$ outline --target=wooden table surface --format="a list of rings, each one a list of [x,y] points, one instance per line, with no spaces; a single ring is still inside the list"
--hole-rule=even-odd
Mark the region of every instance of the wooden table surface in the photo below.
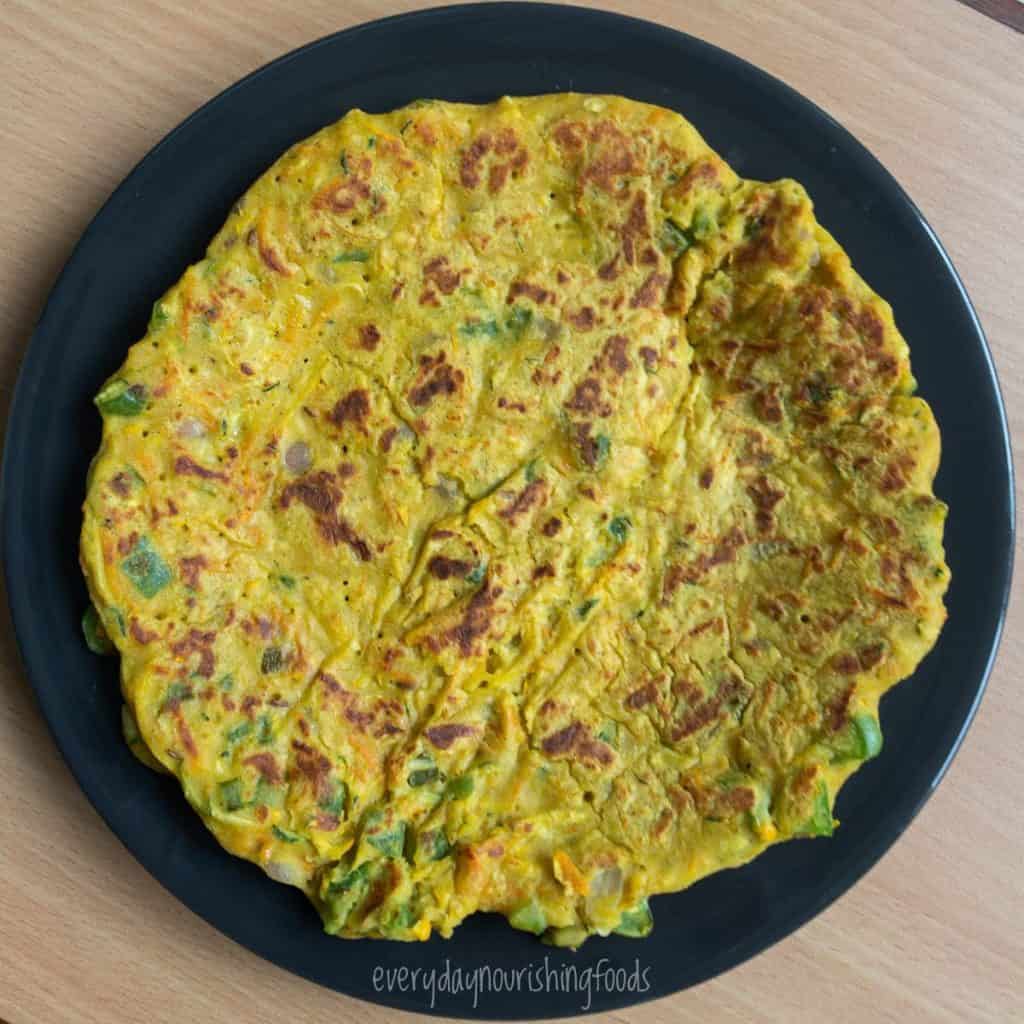
[[[1017,792],[1024,777],[1023,606],[1017,588],[1000,657],[976,722],[944,784],[898,844],[858,886],[801,931],[728,975],[676,996],[608,1016],[637,1024],[667,1021],[900,1022],[1024,1021],[1024,803]],[[698,2],[629,0],[604,5],[683,29],[734,52],[784,79],[828,110],[865,143],[906,187],[943,240],[966,282],[990,339],[1001,378],[1016,446],[1024,444],[1024,284],[1024,36],[954,0],[785,0]],[[113,188],[153,145],[198,105],[249,71],[298,45],[352,24],[420,6],[400,0],[303,0],[219,0],[215,3],[58,0],[0,0],[0,175],[6,195],[0,220],[0,421],[5,416],[19,360],[48,291],[77,237]],[[20,666],[9,628],[0,627],[0,1016],[13,1024],[32,1022],[268,1022],[282,1019],[381,1022],[407,1016],[342,997],[285,973],[232,943],[177,902],[134,861],[87,803],[52,743]]]

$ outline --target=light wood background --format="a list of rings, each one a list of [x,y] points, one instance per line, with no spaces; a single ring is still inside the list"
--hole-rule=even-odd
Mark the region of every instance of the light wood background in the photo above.
[[[1017,588],[999,661],[975,725],[942,787],[899,843],[856,888],[800,932],[728,975],[677,996],[608,1016],[624,1022],[900,1022],[1024,1021],[1024,799],[1024,715],[1021,697],[1024,608]],[[827,109],[873,150],[910,192],[946,244],[976,304],[995,353],[1018,451],[1024,436],[1024,36],[953,0],[788,0],[636,1],[600,4],[677,27],[725,47],[784,79]],[[5,415],[19,360],[48,290],[79,234],[117,183],[149,149],[193,109],[249,71],[298,45],[352,24],[420,6],[403,0],[220,0],[210,3],[55,0],[0,0],[0,421]],[[292,976],[231,943],[173,899],[126,852],[82,796],[50,739],[18,662],[3,606],[0,617],[0,1016],[13,1024],[32,1022],[268,1022],[282,1019],[364,1023],[414,1018],[338,996]]]

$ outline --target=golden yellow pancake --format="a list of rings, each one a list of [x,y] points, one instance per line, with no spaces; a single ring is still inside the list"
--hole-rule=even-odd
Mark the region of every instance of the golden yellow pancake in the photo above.
[[[742,181],[678,113],[611,96],[552,95],[476,106],[424,101],[382,116],[356,111],[288,151],[240,200],[202,259],[155,306],[149,329],[96,399],[105,423],[85,502],[80,556],[99,621],[120,654],[126,730],[134,751],[178,777],[186,797],[224,847],[310,895],[332,934],[414,940],[451,932],[470,913],[492,910],[554,943],[577,946],[590,934],[649,932],[648,898],[749,860],[775,841],[832,833],[834,798],[846,778],[881,746],[877,703],[933,646],[944,619],[943,504],[932,495],[940,438],[928,405],[914,394],[907,348],[885,303],[856,275],[798,183]]]

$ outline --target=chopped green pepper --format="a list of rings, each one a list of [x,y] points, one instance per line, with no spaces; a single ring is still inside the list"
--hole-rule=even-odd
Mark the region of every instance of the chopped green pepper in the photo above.
[[[90,604],[83,615],[82,620],[82,628],[86,643],[90,651],[99,655],[108,655],[114,652],[114,647],[94,606]]]
[[[703,240],[707,238],[716,231],[718,227],[716,218],[713,212],[701,207],[695,211],[691,224],[691,232],[694,238],[698,240]]]
[[[95,398],[95,404],[103,414],[131,417],[140,414],[147,407],[147,390],[143,384],[131,384],[120,378],[116,378],[104,387]]]
[[[488,320],[468,321],[460,325],[458,329],[460,335],[467,338],[486,337],[495,338],[498,333],[498,327],[497,322],[493,319]]]
[[[260,717],[259,731],[257,737],[257,741],[262,745],[268,744],[272,741],[273,733],[271,722],[267,714]]]
[[[227,811],[234,811],[238,810],[243,806],[242,785],[240,780],[236,778],[220,783],[218,787],[218,796],[221,804]]]
[[[468,798],[473,792],[475,787],[475,783],[472,775],[465,774],[451,780],[447,785],[446,792],[453,800],[462,800]]]
[[[624,543],[631,527],[631,522],[628,517],[618,516],[611,520],[608,526],[608,530],[620,545]]]
[[[451,847],[446,835],[442,829],[433,829],[421,833],[417,839],[416,847],[419,860],[437,861],[442,859],[450,853]]]
[[[272,832],[277,839],[290,844],[300,841],[301,837],[297,834],[289,830],[273,825]]]
[[[801,834],[813,836],[829,836],[833,835],[834,825],[829,800],[829,795],[826,783],[822,780],[815,796],[811,818],[801,830]]]
[[[671,219],[667,219],[664,223],[661,238],[661,247],[675,256],[683,253],[690,248],[694,240],[690,233]]]
[[[403,821],[398,821],[390,827],[382,827],[384,819],[383,812],[378,810],[370,814],[367,819],[365,838],[370,845],[374,847],[386,856],[397,859],[402,856],[404,845],[406,826]]]
[[[279,808],[283,806],[285,794],[283,787],[273,785],[262,777],[258,780],[253,802],[258,805],[262,805]]]
[[[148,331],[152,332],[160,330],[170,319],[170,317],[162,303],[158,301],[153,305],[148,327]]]
[[[226,739],[229,745],[233,745],[250,734],[252,730],[252,724],[247,721],[240,723],[229,729],[226,735]]]
[[[121,570],[144,597],[151,598],[171,582],[171,571],[155,549],[147,537],[141,537],[136,542],[130,553],[121,564]]]
[[[546,917],[543,910],[534,898],[523,904],[510,914],[508,919],[512,927],[539,935],[544,932],[547,926]]]
[[[264,650],[261,660],[261,671],[264,675],[279,672],[283,665],[283,656],[279,647],[275,646],[271,646]]]
[[[621,917],[618,925],[614,930],[615,934],[630,937],[642,938],[649,934],[653,928],[653,917],[646,898],[634,907],[624,912]]]
[[[438,770],[435,766],[431,766],[417,769],[409,773],[407,782],[410,787],[419,787],[438,779]]]
[[[487,568],[486,563],[482,562],[476,565],[465,577],[466,582],[476,585],[482,582],[486,574]]]
[[[603,467],[606,462],[611,450],[611,440],[606,434],[599,434],[595,436],[596,452],[596,456],[594,468],[599,469]]]
[[[533,312],[528,307],[515,306],[505,321],[505,329],[515,341],[519,341],[529,328],[533,320]]]
[[[603,723],[596,734],[597,739],[612,747],[616,747],[618,740],[618,724],[612,720],[608,720]]]
[[[583,619],[587,617],[592,609],[599,603],[598,598],[589,598],[580,604],[577,608],[577,614],[579,618]]]
[[[877,718],[868,713],[859,713],[854,715],[844,731],[836,740],[834,746],[834,760],[839,761],[871,759],[879,754],[882,748],[882,736]]]
[[[363,249],[356,249],[343,252],[334,257],[333,262],[337,264],[348,262],[367,262],[371,254],[369,250]]]
[[[334,786],[329,794],[319,801],[319,805],[322,809],[330,813],[341,815],[345,813],[348,793],[347,786],[344,782],[339,781]]]

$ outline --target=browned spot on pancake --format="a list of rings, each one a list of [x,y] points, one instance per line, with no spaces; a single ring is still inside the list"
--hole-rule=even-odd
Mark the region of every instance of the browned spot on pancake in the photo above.
[[[722,538],[711,553],[700,557],[696,562],[686,566],[677,565],[671,566],[665,576],[663,587],[663,592],[666,599],[683,583],[695,584],[709,571],[716,566],[734,562],[739,548],[746,543],[746,537],[739,528],[733,526]]]
[[[457,739],[476,735],[479,730],[474,726],[458,723],[447,723],[439,725],[431,726],[424,731],[427,738],[437,749],[448,750]]]
[[[806,794],[811,791],[817,778],[817,766],[811,762],[802,766],[794,777],[792,787],[795,794]]]
[[[278,785],[282,780],[282,775],[275,756],[269,752],[260,752],[244,758],[242,763],[255,769],[266,782],[271,785]]]
[[[445,353],[441,352],[437,356],[421,355],[417,381],[408,393],[409,402],[414,405],[425,405],[430,403],[436,395],[453,395],[464,381],[464,373],[447,363]]]
[[[610,282],[616,280],[619,276],[621,272],[620,262],[620,257],[617,253],[614,257],[599,267],[598,272],[598,276],[601,280]]]
[[[592,423],[585,422],[576,425],[574,439],[582,461],[588,468],[593,469],[597,467],[601,454],[601,449],[598,437],[592,433]],[[593,490],[581,488],[581,492],[593,499]]]
[[[524,295],[538,304],[554,301],[554,293],[538,285],[529,282],[516,280],[510,284],[506,301],[508,305],[513,303],[516,299]]]
[[[370,412],[370,403],[368,390],[363,389],[354,389],[338,400],[332,409],[327,415],[328,420],[340,429],[345,423],[351,423],[366,434],[365,424]]]
[[[879,643],[862,647],[858,652],[858,658],[861,669],[867,671],[879,664],[884,657],[885,649],[883,644]]]
[[[755,521],[758,528],[762,533],[767,532],[774,526],[774,507],[785,497],[785,492],[772,485],[763,473],[753,483],[747,486],[746,490],[755,507]]]
[[[783,419],[783,409],[781,401],[781,386],[777,383],[771,383],[758,391],[753,400],[755,414],[762,420],[768,423],[780,423]]]
[[[860,671],[861,668],[859,660],[855,654],[846,652],[835,655],[831,663],[834,670],[842,674],[854,674]]]
[[[278,503],[280,508],[285,509],[296,499],[313,513],[320,534],[330,544],[345,543],[361,561],[371,560],[371,552],[367,543],[355,533],[350,524],[336,512],[343,497],[335,476],[325,470],[320,470],[305,475],[289,484],[282,490]]]
[[[472,569],[474,564],[470,561],[450,558],[440,555],[436,555],[431,558],[427,565],[428,573],[441,580],[446,580],[453,577],[463,579]]]
[[[544,524],[542,528],[542,533],[547,537],[553,537],[558,534],[562,527],[562,523],[560,519],[556,517],[550,517]]]
[[[460,283],[461,273],[452,269],[446,256],[438,256],[425,263],[422,269],[424,280],[432,284],[445,295],[451,295]]]
[[[373,352],[375,350],[381,338],[380,330],[371,322],[360,327],[359,332],[360,345],[364,350]]]
[[[593,361],[592,368],[600,372],[609,367],[618,377],[623,375],[633,366],[627,355],[629,339],[619,333],[609,337],[606,341],[599,356]],[[593,410],[583,410],[588,412]]]
[[[899,465],[895,461],[888,464],[879,482],[879,486],[882,493],[892,493],[901,490],[905,487],[907,482]]]
[[[780,193],[775,193],[763,213],[751,219],[747,225],[752,234],[750,240],[736,250],[733,257],[738,264],[745,264],[765,260],[781,265],[788,263],[790,255],[783,245],[776,240],[776,229],[779,224],[783,210],[783,201]]]
[[[555,576],[555,571],[550,563],[544,563],[535,567],[531,575],[532,580],[537,581],[546,578],[551,578]]]
[[[546,755],[554,757],[563,756],[579,760],[585,764],[609,765],[614,761],[614,754],[611,748],[593,736],[588,726],[577,720],[564,728],[544,738],[541,743],[541,749]]]
[[[197,749],[191,732],[179,708],[175,708],[175,712],[177,731],[182,744],[188,754],[194,758],[197,754]]]
[[[639,350],[639,355],[644,364],[645,368],[648,372],[653,372],[657,367],[660,361],[659,353],[654,349],[648,346],[642,346]]]
[[[579,126],[569,122],[562,122],[557,125],[552,134],[556,142],[563,148],[575,151],[582,150],[584,143],[584,138]]]
[[[650,228],[646,208],[646,200],[644,194],[638,194],[634,199],[631,205],[625,222],[620,229],[623,256],[630,265],[635,264],[639,244],[650,236]]]
[[[209,566],[205,555],[200,555],[182,557],[179,563],[181,576],[187,586],[195,590],[200,589],[200,572]]]
[[[600,146],[596,155],[580,174],[579,181],[581,188],[590,182],[603,191],[613,193],[616,189],[616,179],[634,172],[636,168],[636,161],[628,146],[628,140],[623,132],[610,122],[605,122],[603,126],[592,126],[588,133],[593,141],[604,137],[610,137],[610,144]]]
[[[491,150],[493,143],[493,138],[489,133],[483,132],[463,152],[460,163],[460,181],[465,188],[476,188],[480,182],[480,164],[486,154]]]
[[[571,411],[587,415],[609,416],[612,410],[610,404],[602,400],[600,380],[590,376],[578,384],[569,400],[565,403],[565,407]]]
[[[511,523],[515,523],[520,517],[536,504],[542,502],[548,485],[542,480],[533,480],[504,508],[499,512],[499,516]]]
[[[245,362],[239,363],[239,368],[242,373],[247,376],[252,376],[255,372],[249,363]]]
[[[668,275],[651,272],[631,298],[629,303],[631,308],[649,308],[658,305],[663,293],[669,282]]]
[[[854,685],[850,684],[829,701],[826,707],[826,722],[829,729],[834,733],[841,731],[849,720],[848,710],[850,701],[854,692]]]
[[[488,632],[492,623],[493,606],[503,592],[500,587],[490,585],[485,578],[483,586],[475,593],[466,607],[462,617],[458,623],[443,633],[439,639],[433,638],[431,645],[438,648],[452,644],[456,645],[464,657],[473,654],[476,648],[476,641]]]
[[[706,490],[710,488],[714,479],[714,471],[712,467],[706,467],[700,474],[698,482],[700,487]]]
[[[248,695],[242,701],[240,709],[242,713],[246,715],[251,721],[254,717],[254,710],[263,704],[262,698],[252,695]]]
[[[191,628],[185,637],[171,644],[171,652],[178,657],[185,657],[196,652],[199,656],[198,664],[194,671],[203,678],[210,678],[213,674],[215,666],[215,660],[212,647],[217,635],[215,631],[203,631]]]
[[[179,475],[191,475],[202,479],[227,481],[228,477],[225,473],[209,469],[200,465],[189,457],[183,455],[176,458],[174,464],[175,473]]]
[[[581,331],[587,331],[592,329],[596,324],[596,316],[592,307],[588,306],[584,306],[575,313],[571,313],[566,315],[568,322]]]
[[[738,813],[752,809],[755,802],[755,795],[753,789],[746,787],[738,787],[727,792],[719,798],[719,804],[730,810]]]
[[[687,710],[670,732],[670,737],[673,742],[692,735],[719,718],[723,708],[744,693],[746,688],[738,676],[732,675],[721,682],[716,693],[706,698]]]
[[[371,198],[371,188],[360,174],[369,172],[370,164],[368,160],[360,161],[356,173],[329,183],[316,194],[311,202],[315,210],[329,210],[336,213],[346,213],[352,211],[359,200],[365,200]]]
[[[137,618],[132,617],[129,624],[129,633],[136,642],[144,646],[157,639],[159,634],[155,631],[147,630],[138,622]]]
[[[394,440],[398,433],[398,428],[392,427],[384,431],[381,436],[379,442],[380,450],[385,453],[390,452]]]
[[[652,703],[656,700],[658,691],[656,682],[652,681],[645,685],[631,692],[626,698],[624,702],[626,707],[632,709],[640,709]]]
[[[329,779],[331,768],[331,764],[328,758],[303,741],[293,739],[291,745],[295,753],[292,776],[296,778],[301,777],[308,781],[316,794],[317,799],[324,799],[330,795]]]
[[[131,477],[125,472],[119,472],[110,479],[110,486],[113,491],[121,497],[125,497],[130,493],[131,487]]]

